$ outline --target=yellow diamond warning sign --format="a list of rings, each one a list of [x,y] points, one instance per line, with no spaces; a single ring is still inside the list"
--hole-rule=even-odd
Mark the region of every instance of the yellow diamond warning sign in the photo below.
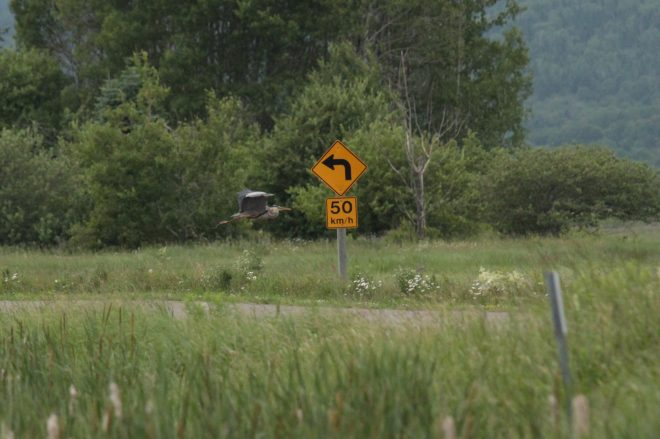
[[[335,192],[339,195],[344,195],[367,169],[367,165],[361,160],[340,141],[336,140],[333,144],[323,155],[312,168],[312,172],[316,175]]]
[[[334,197],[326,199],[326,227],[329,229],[341,229],[358,228],[357,202],[357,197]]]

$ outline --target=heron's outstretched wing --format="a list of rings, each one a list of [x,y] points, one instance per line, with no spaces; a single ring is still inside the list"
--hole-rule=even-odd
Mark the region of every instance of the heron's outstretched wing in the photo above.
[[[245,197],[249,194],[255,192],[250,189],[243,189],[237,193],[238,208],[239,212],[242,211],[242,204]]]
[[[274,195],[265,192],[244,190],[239,193],[239,211],[242,213],[248,213],[257,215],[266,211],[267,205],[267,198],[268,198]]]

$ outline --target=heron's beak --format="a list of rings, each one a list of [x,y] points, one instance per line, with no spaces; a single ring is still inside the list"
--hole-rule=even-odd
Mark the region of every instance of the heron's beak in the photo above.
[[[292,209],[287,207],[278,207],[278,210],[281,211],[292,211]]]

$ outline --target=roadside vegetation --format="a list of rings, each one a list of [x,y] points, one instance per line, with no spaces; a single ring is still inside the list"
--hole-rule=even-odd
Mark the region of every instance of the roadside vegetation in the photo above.
[[[652,273],[660,264],[660,237],[655,226],[638,226],[599,234],[575,233],[563,238],[535,238],[501,239],[496,237],[454,242],[434,241],[410,242],[406,236],[394,234],[384,238],[367,239],[359,236],[348,240],[349,282],[341,283],[337,277],[335,241],[276,240],[255,232],[251,240],[190,246],[159,246],[127,251],[78,252],[0,248],[0,298],[8,300],[76,297],[85,298],[164,298],[184,300],[197,299],[282,303],[314,303],[343,305],[413,307],[437,305],[473,305],[506,306],[544,302],[543,271],[554,269],[567,279],[595,269],[606,272],[630,264]]]

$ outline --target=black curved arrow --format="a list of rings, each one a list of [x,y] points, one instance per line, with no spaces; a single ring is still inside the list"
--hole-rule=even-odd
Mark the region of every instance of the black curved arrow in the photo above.
[[[334,171],[334,165],[339,165],[344,166],[345,172],[345,180],[351,180],[351,168],[350,164],[347,160],[343,159],[335,159],[333,154],[332,154],[321,163]]]

